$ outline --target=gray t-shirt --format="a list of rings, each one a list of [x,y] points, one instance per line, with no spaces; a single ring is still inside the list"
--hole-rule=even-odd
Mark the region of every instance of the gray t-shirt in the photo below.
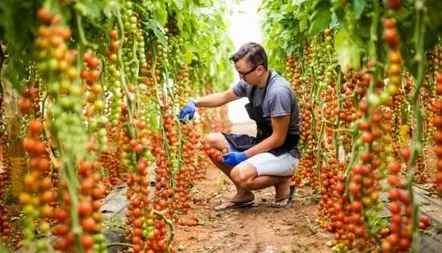
[[[271,117],[274,117],[290,115],[290,123],[288,133],[298,135],[300,135],[300,121],[299,110],[296,96],[288,81],[274,71],[271,71],[271,77],[269,81],[265,97],[263,102],[262,98],[262,97],[266,88],[260,88],[256,87],[253,102],[253,106],[258,106],[262,101],[262,107],[263,115],[271,126]],[[234,94],[239,97],[250,97],[253,86],[248,84],[244,80],[240,80],[233,88]],[[296,151],[296,154],[289,152],[296,157],[299,157],[299,151]]]

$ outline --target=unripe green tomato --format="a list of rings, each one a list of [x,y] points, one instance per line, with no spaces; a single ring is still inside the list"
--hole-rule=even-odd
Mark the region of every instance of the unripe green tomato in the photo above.
[[[77,2],[74,7],[74,8],[76,11],[77,12],[82,16],[86,15],[87,11],[86,6],[83,4],[79,2]]]
[[[372,94],[372,93],[368,95],[368,100],[369,104],[376,106],[380,105],[381,100],[380,100],[379,96],[375,95],[377,94]]]
[[[149,218],[146,220],[146,225],[151,226],[155,223],[154,222],[153,219]]]
[[[73,105],[73,101],[68,97],[67,96],[60,98],[60,104],[63,108],[64,109],[72,109],[74,104]]]
[[[39,239],[41,240],[37,240],[36,245],[37,252],[40,252],[48,249],[48,246],[46,241],[43,240],[45,239]]]
[[[391,82],[387,87],[387,92],[391,95],[395,95],[397,94],[399,89],[398,88],[397,86],[392,84]]]
[[[384,104],[384,105],[389,103],[389,101],[390,103],[392,98],[391,95],[387,92],[382,92],[380,96],[381,103]]]
[[[114,77],[118,79],[121,77],[121,72],[118,70],[116,70],[113,74]]]
[[[57,60],[55,59],[50,59],[47,66],[49,71],[55,71],[57,67]]]
[[[48,94],[53,97],[56,97],[58,95],[59,89],[59,84],[56,82],[55,82],[51,85],[49,85],[48,90]]]
[[[75,123],[75,116],[73,114],[67,113],[69,114],[64,114],[64,118],[65,122],[69,125],[71,125]]]
[[[93,236],[94,242],[99,243],[105,242],[106,238],[105,237],[102,233],[98,233],[100,234],[97,234]]]
[[[82,91],[80,87],[76,85],[72,84],[70,87],[70,94],[75,97],[80,97],[82,95]]]
[[[34,234],[32,228],[26,227],[23,230],[23,234],[24,238],[33,238],[34,236]]]
[[[44,222],[41,222],[39,226],[39,230],[43,233],[45,233],[49,232],[50,228],[50,224],[48,222],[42,221]]]

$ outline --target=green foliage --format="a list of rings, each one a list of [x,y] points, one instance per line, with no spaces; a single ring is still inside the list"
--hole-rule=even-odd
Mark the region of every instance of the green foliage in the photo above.
[[[352,37],[344,30],[341,30],[336,33],[335,40],[335,50],[337,54],[338,61],[340,65],[344,69],[350,69],[348,68],[359,69],[360,67],[360,63],[361,53],[356,43],[352,41]]]
[[[36,18],[35,13],[29,13],[29,9],[37,9],[36,1],[30,0],[17,1],[13,0],[2,0],[0,3],[0,40],[7,44],[7,54],[8,56],[4,66],[4,74],[11,82],[16,89],[21,90],[24,85],[24,80],[27,78],[28,72],[27,68],[30,64],[31,60],[29,56],[32,55],[32,51],[36,28]]]
[[[1,245],[1,242],[0,245],[0,253],[8,253],[7,247],[6,249],[5,247]]]
[[[206,0],[143,0],[131,2],[133,11],[138,13],[142,25],[146,49],[153,49],[158,44],[167,45],[166,24],[171,20],[175,21],[179,32],[175,36],[180,45],[177,52],[181,58],[181,62],[176,62],[172,69],[178,70],[181,64],[187,64],[191,66],[191,74],[195,79],[194,90],[200,90],[200,85],[213,84],[216,89],[225,89],[233,79],[228,58],[233,49],[233,43],[227,36],[227,24],[225,18],[229,11],[225,2]],[[34,65],[34,43],[39,22],[36,16],[37,11],[42,4],[63,16],[63,21],[71,30],[73,35],[68,45],[83,52],[86,48],[99,49],[95,53],[102,59],[110,41],[108,32],[116,27],[118,11],[122,8],[123,2],[115,0],[91,0],[71,1],[67,4],[51,1],[41,2],[30,0],[17,1],[13,0],[0,1],[0,40],[7,45],[8,58],[4,66],[4,73],[16,89],[23,90],[25,81],[28,77],[28,67]]]

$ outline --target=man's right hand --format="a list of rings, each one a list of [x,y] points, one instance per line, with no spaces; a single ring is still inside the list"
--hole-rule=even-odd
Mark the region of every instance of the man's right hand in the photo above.
[[[196,108],[196,101],[194,100],[190,100],[183,108],[180,113],[179,116],[179,120],[180,120],[182,124],[183,122],[185,125],[186,121],[185,119],[187,115],[190,121],[191,120],[193,119]]]

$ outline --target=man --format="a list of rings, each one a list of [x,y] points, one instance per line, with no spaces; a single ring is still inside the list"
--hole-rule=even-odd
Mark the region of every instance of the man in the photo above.
[[[257,138],[246,135],[218,133],[211,133],[205,136],[205,140],[211,147],[221,151],[227,149],[228,153],[224,154],[221,164],[212,159],[213,163],[229,177],[236,186],[237,193],[229,200],[214,209],[221,210],[245,207],[253,205],[254,196],[251,191],[265,188],[271,186],[275,186],[275,201],[272,206],[277,207],[290,207],[295,189],[290,186],[292,176],[299,163],[300,153],[297,147],[300,135],[300,122],[299,111],[296,97],[288,81],[273,71],[269,71],[266,52],[261,45],[252,42],[244,45],[234,54],[230,58],[234,63],[241,80],[233,87],[223,92],[208,95],[197,100],[191,100],[181,111],[179,117],[183,123],[188,116],[191,120],[195,112],[195,107],[218,107],[242,97],[248,97],[250,102],[245,106],[249,116],[257,125]]]

